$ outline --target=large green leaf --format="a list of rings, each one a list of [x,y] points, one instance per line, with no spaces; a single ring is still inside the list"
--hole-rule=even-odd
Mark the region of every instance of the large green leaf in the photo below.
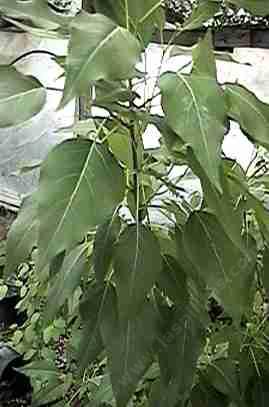
[[[214,1],[206,0],[200,0],[199,4],[198,5],[193,11],[191,15],[184,24],[183,29],[186,30],[193,30],[202,27],[204,23],[205,23],[210,19],[214,17],[214,16],[218,11],[220,7],[220,3],[213,0]]]
[[[179,73],[165,73],[160,80],[160,85],[162,96],[162,106],[166,116],[168,124],[185,143],[192,148],[195,156],[204,170],[211,182],[220,191],[222,190],[220,180],[219,170],[221,159],[221,147],[224,136],[224,124],[226,116],[226,111],[225,102],[221,90],[217,84],[215,79],[207,76],[194,75],[183,75]]]
[[[71,247],[76,243],[82,240],[85,233],[91,228],[103,223],[108,217],[112,215],[124,196],[125,188],[125,178],[122,170],[112,155],[105,146],[84,139],[76,140],[66,140],[51,151],[42,166],[38,194],[40,228],[39,239],[39,267],[43,267],[47,263],[58,253]]]
[[[269,8],[268,1],[266,0],[229,0],[229,3],[233,4],[241,8],[245,8],[253,14],[265,16],[269,15]]]
[[[81,278],[83,274],[87,269],[88,265],[87,257],[87,253],[89,249],[87,244],[83,244],[78,246],[74,249],[64,258],[61,268],[56,277],[55,280],[49,290],[48,295],[47,303],[45,311],[44,319],[47,321],[51,321],[56,315],[58,311],[64,304],[73,294],[75,290],[81,283]]]
[[[46,100],[46,91],[40,82],[35,78],[31,76],[26,76],[19,72],[13,67],[4,65],[0,65],[0,127],[5,127],[18,125],[30,119],[41,111],[45,104]]]
[[[216,217],[210,214],[199,211],[192,214],[184,228],[183,241],[186,252],[190,260],[198,271],[210,289],[213,290],[221,301],[226,311],[239,323],[243,313],[249,310],[249,307],[252,301],[252,291],[254,280],[254,276],[256,261],[256,248],[254,242],[249,238],[246,244],[249,257],[244,256],[227,236],[223,230]],[[240,296],[237,295],[240,291]]]
[[[16,1],[18,0],[1,0],[0,5],[0,11],[4,12],[5,15],[19,18],[30,19],[37,25],[43,27],[47,29],[55,29],[61,26],[66,26],[71,22],[71,17],[64,16],[56,13],[48,6],[48,2],[44,0]]]
[[[269,149],[269,105],[262,102],[251,92],[242,86],[238,85],[231,85],[225,85],[225,95],[227,102],[228,110],[228,114],[233,120],[237,121],[244,132],[249,136],[250,140],[263,146]]]
[[[120,232],[121,225],[118,216],[114,216],[108,219],[104,224],[100,225],[97,229],[93,249],[93,265],[97,281],[103,282],[107,274],[112,261],[112,258],[114,250],[114,246]]]
[[[126,407],[127,403],[136,389],[139,381],[143,376],[153,361],[153,345],[156,339],[157,325],[156,313],[150,302],[146,301],[133,319],[121,322],[119,320],[116,294],[112,286],[106,299],[101,328],[102,337],[107,350],[108,362],[113,390],[117,401],[117,407]]]
[[[38,233],[38,229],[39,223],[37,217],[37,202],[34,194],[24,201],[20,212],[18,216],[12,225],[8,233],[6,250],[7,252],[7,258],[5,270],[6,275],[13,273],[20,264],[28,259],[34,246],[37,244]]]
[[[62,107],[77,95],[88,95],[89,83],[99,80],[121,80],[130,78],[135,72],[135,65],[138,60],[140,53],[140,44],[132,34],[127,30],[117,25],[110,19],[100,14],[88,14],[84,12],[76,16],[70,25],[71,37],[65,66],[66,72],[66,81],[61,106]]]
[[[179,306],[174,312],[170,310],[170,316],[161,306],[160,311],[163,321],[161,325],[161,330],[158,342],[158,355],[161,373],[161,380],[157,396],[152,407],[173,407],[177,405],[183,405],[191,390],[194,379],[198,359],[205,343],[205,328],[203,324],[204,316],[203,302],[204,292],[200,289],[195,288],[195,283],[193,282],[192,288],[186,287],[185,299],[181,298],[183,307]],[[188,297],[187,306],[183,304]]]
[[[142,43],[145,47],[149,42],[153,33],[156,28],[161,29],[164,23],[164,15],[161,0],[145,0],[141,1],[125,0],[95,0],[97,11],[114,20],[117,24],[122,26],[129,30],[138,37],[138,38]]]
[[[81,373],[91,363],[95,360],[104,347],[100,331],[101,323],[105,305],[110,291],[110,286],[92,284],[87,291],[80,305],[80,313],[84,324],[83,327],[81,341],[79,347],[78,359],[79,359]]]
[[[114,260],[114,264],[116,287],[118,298],[120,318],[124,319],[135,315],[143,304],[146,296],[158,278],[160,272],[162,267],[162,261],[159,244],[153,233],[148,229],[141,225],[133,225],[126,228],[120,238],[115,250]]]

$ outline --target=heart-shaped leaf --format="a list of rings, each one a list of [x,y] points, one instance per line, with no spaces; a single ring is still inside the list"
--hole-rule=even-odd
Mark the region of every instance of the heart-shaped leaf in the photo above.
[[[103,223],[108,217],[112,215],[124,196],[125,188],[125,179],[123,171],[106,147],[84,139],[76,140],[66,140],[51,151],[42,166],[38,196],[40,228],[38,246],[40,250],[39,267],[44,267],[54,256],[62,251],[71,247],[76,243],[82,240],[85,233],[91,228]]]
[[[60,106],[61,108],[77,95],[87,95],[90,83],[99,80],[121,80],[130,78],[135,73],[135,65],[138,60],[140,53],[140,44],[132,34],[127,30],[117,25],[111,20],[103,15],[99,14],[88,14],[84,12],[76,16],[70,25],[71,37],[69,44],[69,48],[65,66],[66,70],[66,81],[63,96]]]
[[[15,126],[23,123],[39,113],[44,106],[46,101],[46,91],[40,82],[33,77],[27,76],[19,72],[13,67],[4,65],[0,66],[0,128],[3,127]]]

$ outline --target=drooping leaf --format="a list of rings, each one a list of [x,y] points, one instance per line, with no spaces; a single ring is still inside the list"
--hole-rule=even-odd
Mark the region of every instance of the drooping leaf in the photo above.
[[[143,304],[146,296],[156,281],[161,270],[162,266],[162,261],[159,244],[153,233],[148,229],[141,225],[133,225],[126,228],[126,229],[120,237],[115,250],[114,260],[114,264],[116,287],[118,298],[120,318],[124,319],[135,315]]]
[[[168,124],[185,143],[192,148],[194,154],[213,185],[220,191],[222,191],[219,174],[221,158],[220,154],[222,142],[224,137],[224,126],[226,115],[226,109],[224,99],[221,91],[217,84],[215,79],[207,76],[193,75],[182,75],[179,73],[165,73],[160,80],[160,85],[162,96],[162,106],[165,113]]]
[[[252,301],[252,291],[254,280],[254,275],[256,260],[256,252],[254,242],[249,238],[246,244],[249,255],[248,258],[240,252],[236,246],[235,247],[223,230],[216,217],[210,214],[201,211],[192,213],[184,229],[183,241],[186,252],[190,260],[198,271],[208,286],[220,299],[226,311],[238,322],[240,322],[242,315],[249,310],[250,305]],[[237,292],[241,293],[240,298]]]
[[[64,106],[73,98],[78,95],[87,95],[88,90],[90,83],[100,80],[121,80],[130,78],[134,73],[134,68],[140,53],[140,46],[135,37],[125,29],[117,25],[110,19],[100,14],[88,14],[84,12],[76,16],[70,25],[71,35],[68,54],[65,65],[66,71],[66,78],[63,96],[60,107]]]
[[[24,201],[18,216],[12,225],[8,233],[6,251],[7,260],[6,262],[5,273],[7,276],[14,272],[20,264],[28,259],[34,246],[37,244],[39,223],[37,216],[37,203],[36,196],[33,195]]]
[[[92,284],[87,291],[80,305],[80,312],[84,325],[83,327],[81,341],[79,347],[78,359],[80,362],[80,373],[91,363],[95,360],[104,347],[102,338],[101,337],[100,329],[102,320],[103,312],[105,312],[105,304],[110,291],[110,286]]]
[[[153,345],[156,338],[156,314],[151,304],[147,301],[141,306],[140,311],[130,320],[119,322],[117,300],[115,290],[110,286],[109,294],[106,298],[101,327],[101,332],[108,356],[108,362],[113,390],[117,403],[117,407],[125,407],[136,389],[138,383],[153,362]]]
[[[205,23],[210,19],[214,17],[214,16],[218,11],[220,7],[220,3],[213,0],[214,1],[206,0],[201,0],[198,5],[193,11],[191,15],[184,24],[183,29],[186,30],[193,30],[202,27],[204,23]]]
[[[44,106],[46,101],[46,90],[38,80],[31,76],[27,76],[19,72],[13,66],[0,65],[0,127],[6,127],[19,125],[35,116],[35,115],[39,113]]]
[[[188,148],[188,155],[189,163],[193,171],[200,179],[205,201],[208,209],[216,215],[223,229],[232,242],[239,248],[242,253],[245,253],[245,247],[243,242],[241,233],[242,231],[242,220],[235,209],[233,201],[229,195],[229,189],[226,182],[222,172],[224,166],[221,166],[221,179],[223,184],[222,188],[224,192],[222,196],[212,184],[208,178],[205,172],[195,157],[192,151]],[[223,199],[224,195],[226,199]]]
[[[186,286],[186,292],[185,296],[188,300],[187,306],[179,306],[174,312],[170,310],[170,316],[165,312],[161,311],[163,321],[161,325],[161,330],[159,334],[158,347],[157,351],[159,360],[161,375],[161,380],[159,388],[153,404],[149,407],[163,407],[161,406],[173,407],[176,405],[184,405],[189,394],[194,380],[198,358],[203,348],[205,341],[205,328],[203,324],[204,319],[203,317],[204,313],[202,297],[204,292],[195,290],[195,283],[194,281],[191,289]]]
[[[228,114],[231,118],[239,123],[242,129],[250,139],[253,142],[261,145],[269,149],[269,105],[260,101],[254,94],[242,86],[230,84],[225,86],[225,95],[227,102],[228,110]]]
[[[256,1],[250,0],[229,0],[229,3],[233,4],[240,8],[244,8],[250,12],[250,13],[258,15],[265,16],[269,15],[269,8],[267,0],[254,0]]]
[[[87,269],[88,263],[87,258],[88,246],[87,244],[83,244],[78,246],[69,253],[64,259],[60,270],[57,274],[55,280],[52,285],[49,289],[47,303],[46,305],[44,319],[49,323],[55,317],[58,311],[64,304],[66,300],[72,296],[75,290],[80,284],[82,275]]]
[[[125,186],[125,178],[122,170],[112,155],[105,146],[84,139],[74,140],[66,140],[51,151],[42,166],[38,194],[40,229],[38,246],[40,250],[39,264],[41,268],[47,263],[58,253],[70,247],[83,239],[84,234],[91,228],[103,223],[108,217],[112,215],[124,196]]]
[[[103,282],[105,278],[110,267],[114,250],[114,245],[117,239],[120,232],[120,221],[118,217],[114,216],[115,217],[110,218],[103,224],[98,227],[96,232],[94,244],[93,249],[93,265],[97,281]]]
[[[122,26],[131,31],[142,43],[144,47],[148,44],[155,29],[157,28],[160,30],[164,24],[164,15],[161,0],[145,0],[142,2],[130,0],[123,1],[121,0],[95,0],[97,12],[99,12],[114,20],[117,24]]]

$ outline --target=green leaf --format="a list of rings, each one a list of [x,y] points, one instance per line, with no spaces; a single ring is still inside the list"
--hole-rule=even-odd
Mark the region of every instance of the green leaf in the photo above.
[[[267,0],[254,0],[256,1],[250,0],[229,0],[229,3],[233,4],[240,8],[244,8],[250,12],[250,13],[258,15],[265,16],[269,15],[269,8]]]
[[[88,264],[87,255],[89,248],[87,244],[79,245],[79,246],[72,250],[69,254],[65,256],[63,263],[52,285],[49,289],[47,303],[45,309],[44,319],[46,322],[50,322],[54,319],[56,315],[59,310],[64,304],[73,294],[76,288],[80,285],[82,276],[89,266]]]
[[[230,191],[227,186],[226,175],[224,178],[222,171],[222,188],[225,190],[222,196],[210,181],[191,150],[188,148],[188,157],[190,165],[193,171],[200,179],[204,196],[208,209],[216,215],[223,229],[232,242],[239,248],[241,252],[246,254],[241,234],[242,228],[242,220],[235,209],[236,209],[233,201],[230,196]],[[223,171],[223,165],[221,169]]]
[[[153,345],[156,339],[156,322],[156,314],[151,304],[147,301],[140,307],[140,311],[130,320],[120,322],[118,316],[118,311],[116,294],[114,289],[111,286],[109,292],[106,298],[101,327],[101,334],[106,347],[108,358],[108,362],[114,394],[117,401],[117,407],[126,407],[127,403],[136,389],[138,383],[153,362]]]
[[[236,372],[237,367],[235,363],[232,359],[226,358],[228,359],[220,359],[211,363],[206,371],[206,376],[209,383],[218,391],[223,394],[227,396],[234,401],[239,403],[241,406],[240,399],[241,399],[237,371]]]
[[[93,265],[96,277],[99,282],[103,282],[107,274],[111,264],[114,250],[114,245],[119,235],[121,226],[119,218],[115,216],[106,221],[104,224],[98,226],[96,233],[95,238],[93,249]]]
[[[68,26],[72,18],[67,16],[62,16],[59,14],[54,12],[48,5],[46,1],[42,0],[19,1],[15,0],[1,0],[0,7],[0,11],[4,12],[5,15],[18,18],[30,19],[37,25],[51,30],[56,29],[60,26]]]
[[[164,14],[161,0],[144,0],[143,2],[139,1],[127,0],[124,1],[120,0],[95,0],[97,11],[114,20],[118,24],[129,30],[138,37],[144,47],[147,46],[155,29],[157,28],[161,30],[164,24]]]
[[[192,55],[193,64],[192,69],[192,73],[198,75],[204,76],[208,76],[216,79],[217,75],[216,64],[215,57],[212,45],[212,36],[211,31],[208,31],[204,38],[200,40],[197,46],[193,48]]]
[[[117,295],[118,295],[119,309],[120,316],[123,320],[127,318],[131,315],[134,316],[143,304],[146,296],[154,284],[157,279],[162,267],[162,261],[159,244],[156,238],[152,232],[144,226],[138,224],[127,227],[120,237],[115,250],[114,259],[114,266]]]
[[[249,258],[242,254],[232,243],[223,230],[216,217],[210,214],[201,211],[192,213],[184,229],[183,242],[187,255],[207,285],[218,297],[221,301],[225,310],[234,318],[236,322],[240,323],[242,315],[249,310],[250,305],[252,302],[252,291],[255,274],[254,274],[256,262],[256,248],[253,241],[249,238],[246,244],[249,255]],[[240,296],[237,295],[240,291]]]
[[[46,91],[40,82],[35,78],[31,76],[26,76],[19,72],[13,67],[4,65],[0,65],[0,128],[19,125],[35,116],[35,115],[39,113],[44,106],[46,101]]]
[[[95,360],[104,347],[100,332],[100,328],[106,299],[109,292],[109,286],[107,286],[92,284],[88,289],[80,305],[80,311],[81,317],[84,323],[81,340],[79,347],[78,359],[80,362],[80,373],[91,363]]]
[[[209,19],[213,18],[215,14],[219,11],[220,5],[220,3],[214,1],[206,0],[201,0],[198,5],[193,11],[191,15],[184,24],[183,29],[186,30],[193,30],[202,27],[204,23],[206,23]]]
[[[8,233],[6,251],[7,249],[7,258],[5,270],[5,273],[7,276],[14,272],[20,264],[28,259],[34,246],[36,245],[38,237],[38,231],[39,223],[37,217],[37,206],[36,195],[32,195],[32,196],[24,200],[23,204],[18,216],[12,225]]]
[[[123,129],[115,129],[108,138],[108,142],[110,149],[114,155],[117,159],[118,160],[125,164],[128,169],[133,170],[133,158],[131,140],[128,132]]]
[[[140,54],[140,46],[138,41],[128,31],[121,27],[116,25],[111,19],[99,14],[88,14],[84,12],[76,16],[70,25],[71,37],[65,66],[66,72],[66,79],[63,96],[60,106],[61,108],[77,95],[87,95],[89,83],[99,80],[121,80],[130,78],[135,73],[134,69]]]
[[[229,403],[227,397],[224,395],[216,391],[212,386],[204,384],[199,383],[193,388],[190,399],[191,399],[191,405],[195,407],[228,407]]]
[[[193,383],[196,370],[197,361],[202,351],[205,341],[205,328],[203,324],[204,317],[203,300],[204,294],[202,290],[193,282],[186,292],[185,297],[188,297],[188,303],[186,307],[181,308],[180,306],[172,312],[170,316],[165,312],[161,311],[162,319],[161,329],[158,340],[158,355],[161,373],[161,380],[157,397],[151,407],[174,407],[177,402],[181,402],[177,405],[184,405],[189,394]]]
[[[207,76],[193,75],[182,75],[179,73],[165,73],[160,80],[160,85],[162,96],[162,106],[166,116],[168,124],[174,131],[187,145],[191,147],[197,160],[198,160],[211,182],[221,192],[220,173],[219,175],[221,159],[220,155],[222,142],[224,137],[224,124],[226,116],[226,109],[223,96],[221,90],[217,84],[215,79]]]
[[[122,170],[112,155],[105,146],[84,139],[74,140],[66,140],[51,151],[42,166],[38,194],[40,229],[38,246],[40,250],[39,267],[44,267],[55,255],[81,241],[85,233],[91,228],[103,223],[108,217],[112,215],[124,196],[125,188],[125,178]]]
[[[227,101],[228,111],[230,118],[238,122],[241,128],[251,140],[253,142],[261,145],[268,149],[269,147],[269,105],[262,102],[251,92],[242,86],[238,85],[225,85],[225,96]]]
[[[48,361],[42,360],[40,361],[34,361],[28,364],[21,368],[20,367],[20,371],[21,371],[27,375],[31,375],[31,377],[40,378],[44,381],[45,377],[46,378],[50,379],[55,377],[55,378],[59,375],[59,371],[56,367],[54,362],[52,361]]]
[[[188,300],[188,296],[186,295],[187,291],[187,285],[185,272],[182,269],[176,260],[171,256],[165,255],[167,256],[163,256],[163,266],[158,282],[160,286],[164,291],[167,296],[176,304],[181,306],[182,308],[187,305]]]
[[[105,403],[108,403],[109,406],[113,405],[114,407],[115,403],[115,400],[112,387],[110,378],[108,374],[104,374],[100,379],[100,382],[96,390],[92,391],[92,393],[90,396],[90,402],[91,407],[101,407],[99,406]],[[94,378],[95,381],[99,379],[98,375],[97,377]]]
[[[122,102],[122,103],[131,101],[137,97],[139,97],[139,95],[129,89],[125,86],[123,82],[117,81],[108,81],[100,80],[95,83],[95,97],[92,104],[96,105],[105,106],[112,103],[118,102]]]

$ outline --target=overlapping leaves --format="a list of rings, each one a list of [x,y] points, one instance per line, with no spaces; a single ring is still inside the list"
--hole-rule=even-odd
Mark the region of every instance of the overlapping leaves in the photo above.
[[[140,47],[139,43],[133,35],[127,30],[115,24],[113,21],[101,14],[88,14],[84,12],[76,16],[70,25],[71,37],[69,44],[69,48],[68,55],[66,59],[66,81],[61,106],[66,104],[77,95],[87,95],[89,91],[89,85],[95,81],[100,80],[120,80],[127,79],[133,76],[135,72],[134,68],[140,54]]]
[[[144,46],[148,45],[152,34],[155,29],[161,29],[164,23],[164,18],[162,6],[162,1],[158,0],[152,0],[136,1],[128,0],[124,1],[120,0],[95,0],[97,11],[113,19],[117,24],[122,26],[129,30],[138,37],[142,44]]]

